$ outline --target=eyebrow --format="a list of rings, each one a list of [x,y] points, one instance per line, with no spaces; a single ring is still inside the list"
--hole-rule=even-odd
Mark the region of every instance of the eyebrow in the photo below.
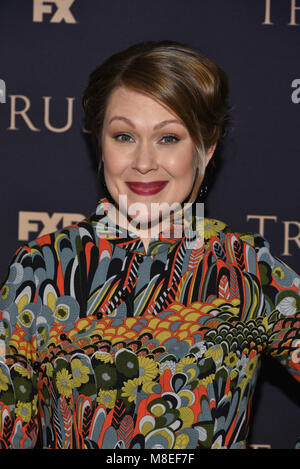
[[[184,126],[184,124],[180,121],[176,119],[169,119],[171,120],[166,120],[162,121],[154,126],[153,129],[154,130],[161,128],[166,125],[170,123],[176,123],[181,125]],[[136,128],[133,122],[129,119],[123,116],[114,116],[108,123],[108,125],[115,120],[120,120],[124,121],[130,125],[131,127]]]

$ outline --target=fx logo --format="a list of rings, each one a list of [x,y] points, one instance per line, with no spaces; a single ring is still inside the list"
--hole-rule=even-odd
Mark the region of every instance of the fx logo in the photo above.
[[[5,81],[1,79],[0,80],[0,103],[6,103],[6,88]]]
[[[84,215],[77,213],[54,213],[50,215],[46,212],[35,212],[19,211],[19,226],[18,239],[21,241],[28,241],[30,238],[30,233],[35,233],[35,237],[39,237],[50,233],[58,230],[60,224],[62,228],[78,222],[84,219]]]
[[[33,22],[43,22],[43,18],[44,14],[52,14],[50,22],[55,23],[59,23],[63,21],[67,23],[77,23],[70,9],[75,0],[33,0]],[[56,10],[53,15],[53,3],[56,5]]]

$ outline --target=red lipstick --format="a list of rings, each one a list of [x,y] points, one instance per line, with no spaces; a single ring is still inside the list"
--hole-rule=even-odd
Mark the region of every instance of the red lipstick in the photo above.
[[[169,181],[162,181],[142,182],[127,181],[126,183],[129,188],[134,192],[139,195],[151,195],[155,194],[159,192],[165,187],[168,182]]]

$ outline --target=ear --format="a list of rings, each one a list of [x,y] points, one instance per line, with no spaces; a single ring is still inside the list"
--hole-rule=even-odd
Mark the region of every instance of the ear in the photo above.
[[[206,155],[206,166],[208,165],[215,151],[217,143],[216,145],[216,143],[214,144],[207,150]]]

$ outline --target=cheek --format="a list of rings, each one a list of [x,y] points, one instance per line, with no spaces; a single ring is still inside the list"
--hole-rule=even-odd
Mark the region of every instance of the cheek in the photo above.
[[[127,159],[123,154],[121,158],[120,152],[114,145],[109,143],[104,139],[102,146],[102,158],[105,165],[105,172],[108,177],[118,176],[120,174],[128,167],[128,163]]]
[[[169,172],[176,178],[184,179],[192,177],[194,173],[195,167],[195,162],[193,153],[192,149],[188,151],[181,151],[175,152],[169,159],[168,164]]]

